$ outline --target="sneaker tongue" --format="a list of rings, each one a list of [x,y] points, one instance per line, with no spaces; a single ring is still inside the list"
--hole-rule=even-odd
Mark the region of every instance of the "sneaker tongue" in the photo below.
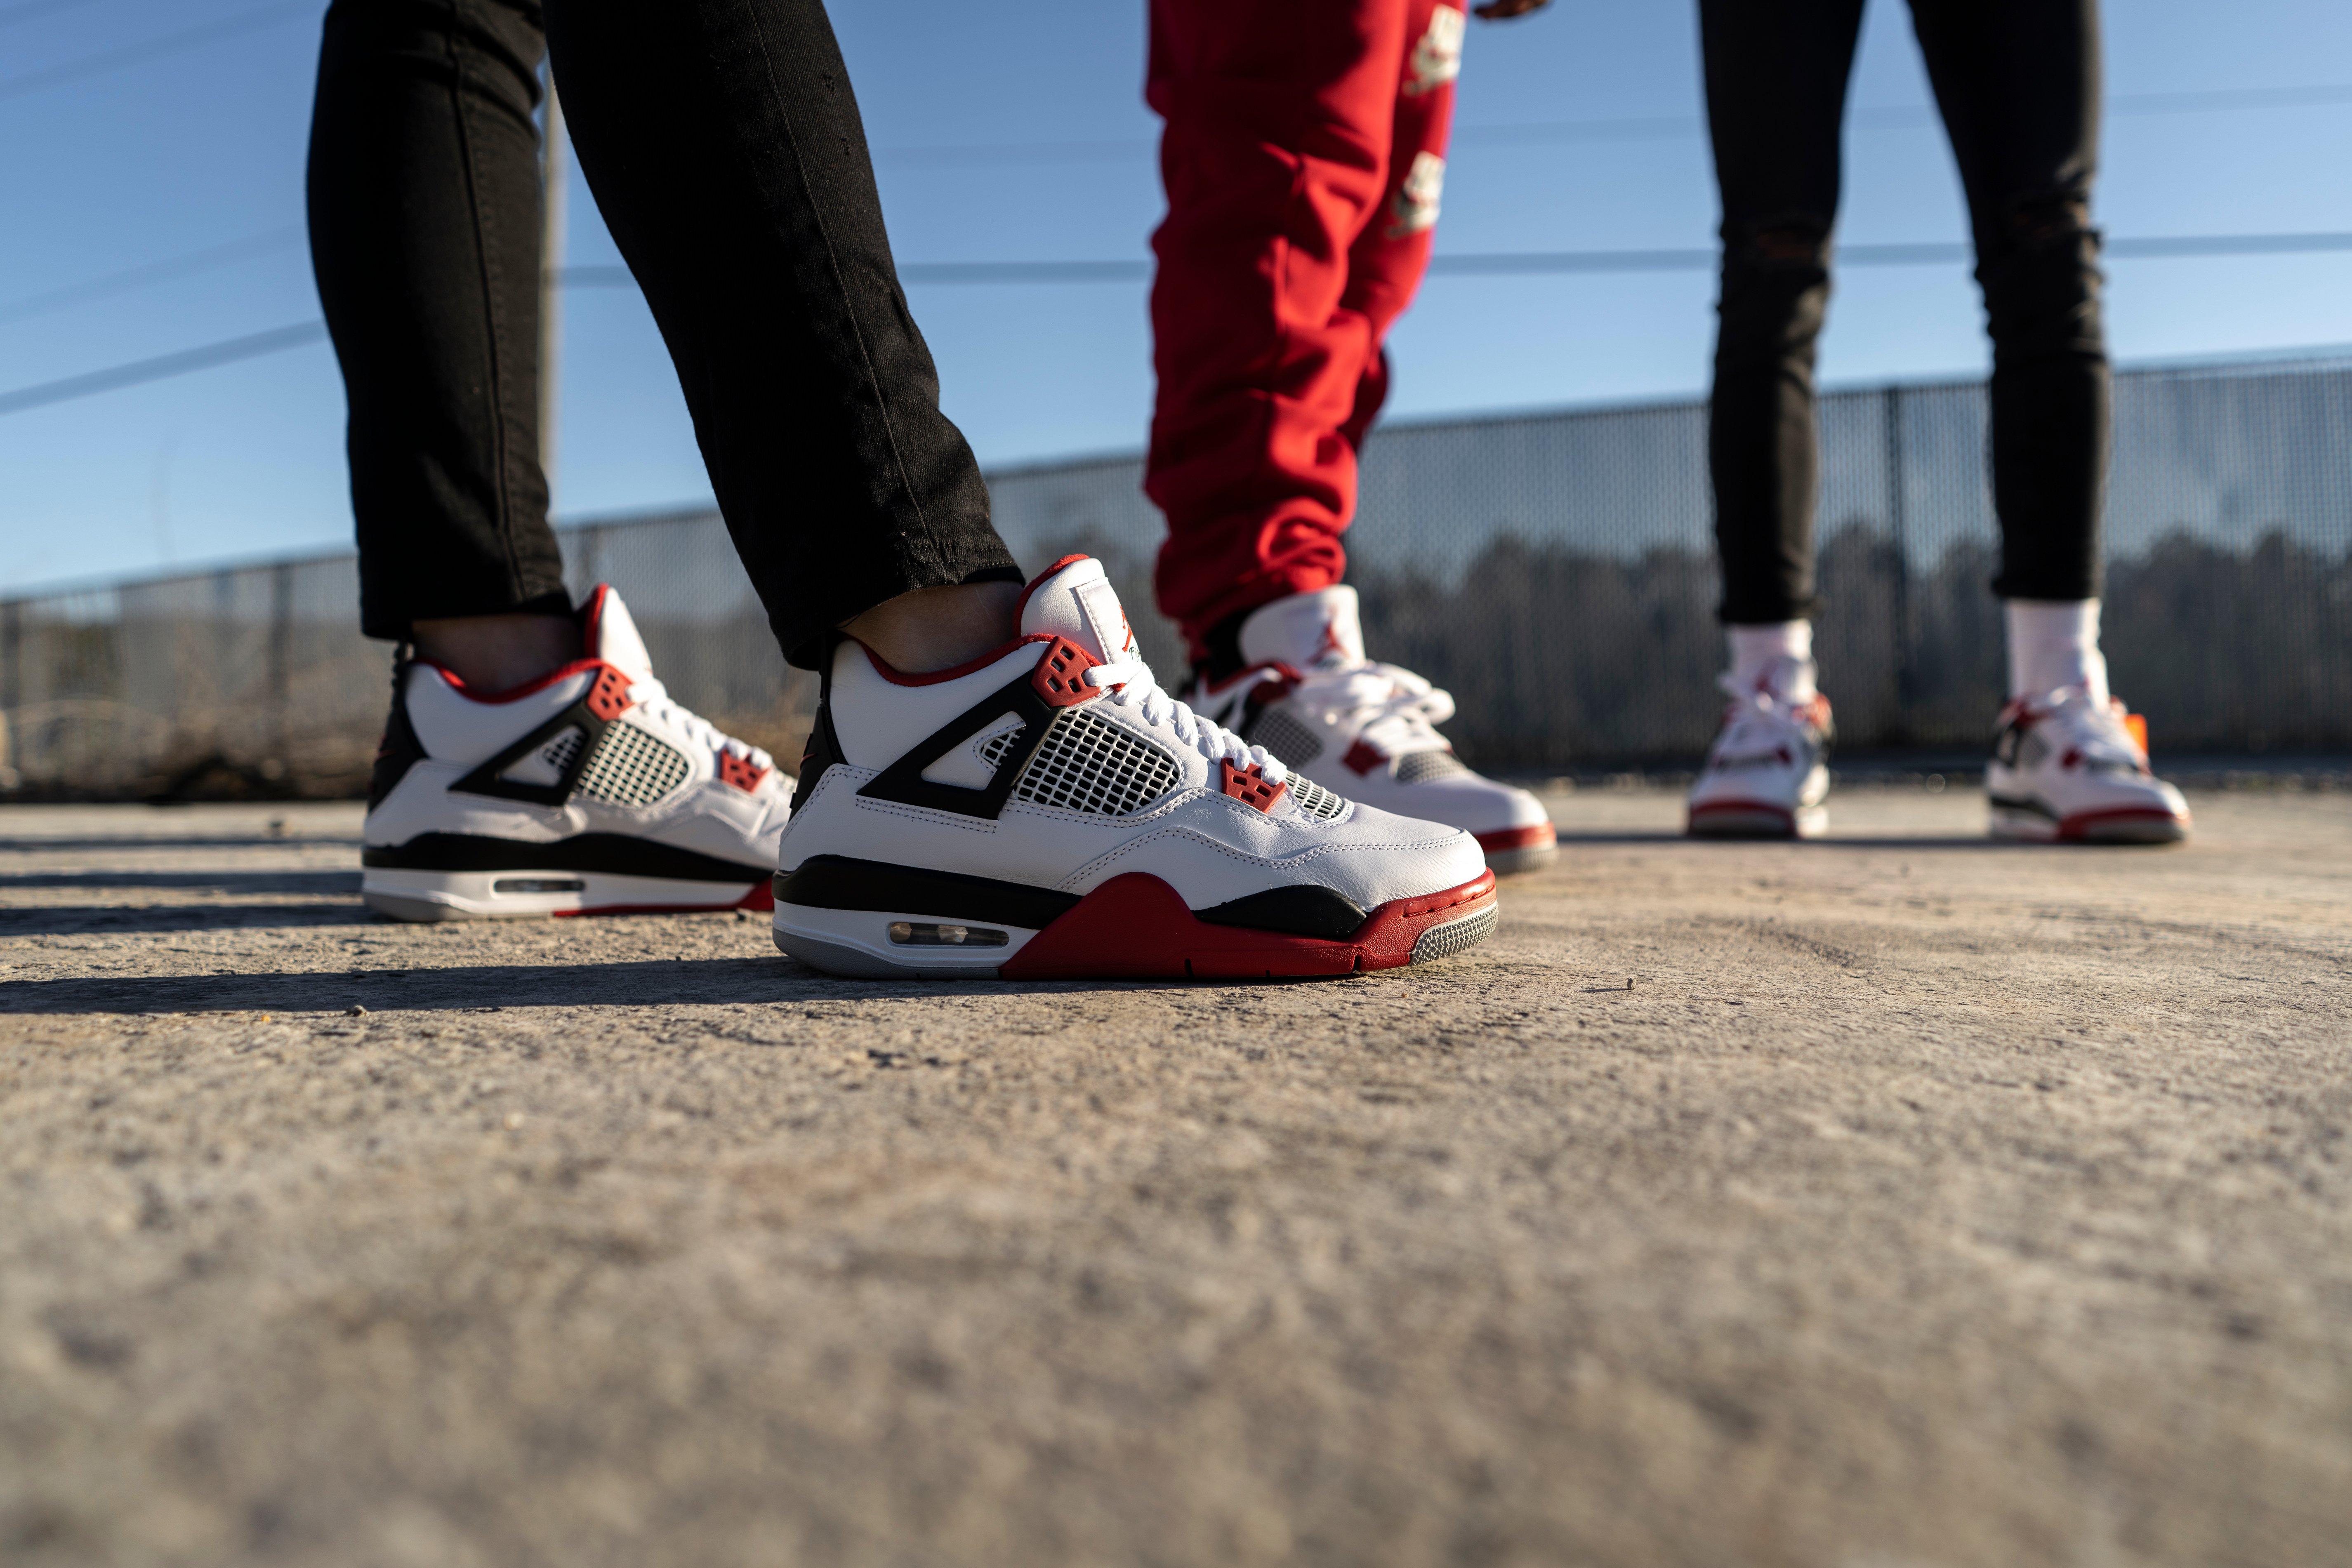
[[[634,677],[651,677],[650,655],[620,594],[608,584],[598,584],[582,611],[585,656],[605,662]]]
[[[1365,660],[1357,592],[1351,586],[1340,585],[1313,592],[1295,594],[1270,602],[1252,613],[1242,624],[1237,641],[1245,665],[1280,662],[1298,670],[1362,664]]]
[[[1022,635],[1057,635],[1066,637],[1104,663],[1123,662],[1140,657],[1131,627],[1100,562],[1087,556],[1066,556],[1032,581],[1024,593],[1019,626]]]

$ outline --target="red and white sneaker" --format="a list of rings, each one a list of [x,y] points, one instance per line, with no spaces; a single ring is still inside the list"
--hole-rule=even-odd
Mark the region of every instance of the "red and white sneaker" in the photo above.
[[[1098,561],[1074,555],[1051,567],[1024,594],[1016,640],[967,665],[926,675],[901,675],[852,639],[835,647],[775,883],[774,939],[782,951],[828,973],[878,977],[1240,977],[1339,976],[1444,957],[1486,938],[1497,923],[1494,879],[1468,833],[1352,803],[1288,771],[1279,760],[1204,718],[1159,688]]]
[[[1245,669],[1224,682],[1199,682],[1187,695],[1190,706],[1300,771],[1382,810],[1454,826],[1473,833],[1498,876],[1538,869],[1557,857],[1556,831],[1543,806],[1530,792],[1485,778],[1461,762],[1435,727],[1454,714],[1454,699],[1416,673],[1365,657],[1356,590],[1339,586],[1272,601],[1244,620],[1238,637]]]
[[[2166,843],[2185,841],[2192,820],[2182,794],[2151,772],[2143,741],[2120,699],[2101,703],[2086,686],[2077,685],[2035,697],[2014,699],[2002,709],[1999,734],[1986,772],[1992,838],[2008,840],[2108,843]]]
[[[619,594],[600,585],[581,610],[585,656],[523,687],[485,695],[469,691],[455,674],[425,660],[406,660],[395,670],[394,704],[374,774],[363,834],[363,900],[378,912],[408,921],[765,907],[793,785],[765,752],[727,736],[667,696]]]
[[[1731,703],[1686,804],[1686,831],[1691,836],[1727,838],[1811,838],[1825,831],[1830,776],[1825,763],[1833,737],[1831,705],[1815,688],[1810,664],[1783,655],[1750,687],[1727,674],[1720,682]]]

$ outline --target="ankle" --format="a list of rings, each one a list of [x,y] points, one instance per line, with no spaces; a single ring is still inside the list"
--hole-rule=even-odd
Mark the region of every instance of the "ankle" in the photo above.
[[[2095,598],[2079,601],[2032,601],[2014,599],[2004,601],[2011,697],[2032,696],[2071,686],[2085,687],[2097,706],[2107,702],[2106,665],[2100,649],[2100,601]]]
[[[582,656],[580,626],[571,617],[537,613],[500,613],[417,621],[412,624],[411,638],[420,656],[450,671],[469,688],[485,694],[506,691],[539,678]]]
[[[911,591],[868,610],[843,623],[840,630],[860,642],[894,669],[906,674],[926,674],[968,663],[1011,641],[1018,632],[1017,613],[1024,589],[1017,583],[993,581]]]
[[[1731,674],[1735,685],[1749,689],[1767,682],[1791,686],[1779,695],[1801,701],[1811,697],[1813,679],[1812,629],[1810,621],[1801,619],[1780,622],[1726,627]],[[1783,674],[1782,660],[1794,662],[1793,683]]]

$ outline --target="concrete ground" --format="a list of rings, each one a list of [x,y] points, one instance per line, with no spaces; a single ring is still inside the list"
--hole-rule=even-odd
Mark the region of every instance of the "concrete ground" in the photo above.
[[[762,920],[707,917],[414,928],[370,922],[355,901],[354,808],[0,810],[0,1553],[6,1563],[627,1564],[2294,1564],[2352,1559],[2352,793],[2210,793],[2185,851],[1990,848],[1972,792],[1844,793],[1832,843],[1708,847],[1675,841],[1676,800],[1636,790],[1559,796],[1567,849],[1556,871],[1509,883],[1497,939],[1432,969],[1314,985],[947,986],[826,981],[774,956]]]

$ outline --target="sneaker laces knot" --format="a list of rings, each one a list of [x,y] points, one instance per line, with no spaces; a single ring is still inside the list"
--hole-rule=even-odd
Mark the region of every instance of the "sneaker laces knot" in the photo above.
[[[1289,769],[1262,747],[1253,746],[1160,688],[1147,662],[1136,659],[1095,664],[1083,676],[1087,685],[1104,692],[1107,699],[1117,706],[1135,709],[1146,724],[1169,727],[1181,743],[1190,745],[1213,765],[1221,761],[1232,763],[1239,770],[1256,765],[1268,783],[1281,784],[1289,779]]]
[[[1307,670],[1291,695],[1292,700],[1325,723],[1365,737],[1391,758],[1435,748],[1451,749],[1451,744],[1433,727],[1453,717],[1457,708],[1452,695],[1410,669],[1374,661]]]
[[[2084,759],[2129,766],[2135,772],[2146,768],[2146,758],[2123,721],[2123,704],[2112,700],[2105,706],[2094,700],[2087,687],[2080,685],[2059,688],[2024,699],[2036,722],[2051,724],[2063,743],[2057,750],[2075,753]]]
[[[669,695],[663,683],[649,674],[635,676],[629,690],[630,698],[647,711],[648,715],[683,733],[689,741],[716,754],[732,756],[750,764],[756,770],[773,771],[773,758],[762,749],[729,735]]]

